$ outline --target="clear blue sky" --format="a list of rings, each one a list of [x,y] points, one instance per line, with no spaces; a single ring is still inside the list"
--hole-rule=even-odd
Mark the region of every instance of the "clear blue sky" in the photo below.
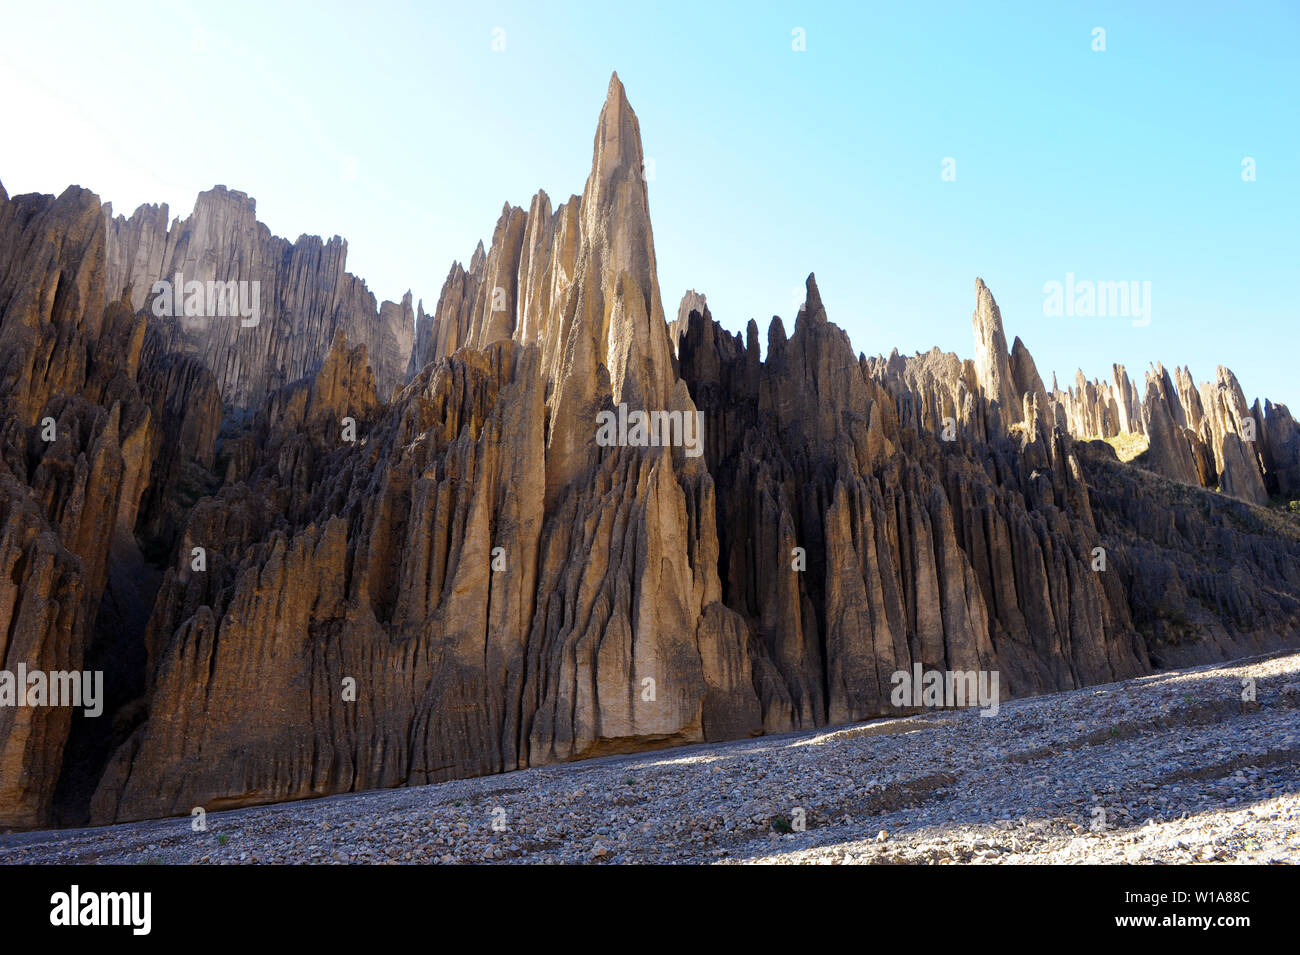
[[[729,10],[705,3],[547,4],[11,3],[0,14],[7,41],[0,67],[0,179],[11,194],[86,185],[127,214],[143,201],[168,201],[173,215],[189,213],[195,192],[220,182],[256,197],[259,216],[277,235],[344,234],[351,268],[382,298],[397,298],[409,287],[431,310],[449,265],[489,238],[503,201],[524,205],[540,186],[557,202],[582,189],[610,70],[623,79],[656,170],[650,196],[662,290],[671,315],[685,288],[706,292],[715,318],[734,331],[756,317],[765,340],[770,315],[793,316],[795,288],[814,270],[830,315],[866,354],[945,348],[970,357],[974,278],[981,275],[999,300],[1010,337],[1022,336],[1045,375],[1109,377],[1111,362],[1124,362],[1139,381],[1147,361],[1189,365],[1200,382],[1221,362],[1236,370],[1249,398],[1264,394],[1300,410],[1296,371],[1300,301],[1300,8],[1295,4],[1019,4],[737,5]],[[1042,285],[1070,273],[1079,279],[1152,282],[1152,323],[1139,329],[1123,318],[1044,317]],[[1256,159],[1257,181],[1242,182],[1242,158]],[[956,182],[941,181],[943,157],[956,160]],[[806,52],[791,50],[793,28],[806,30]],[[1106,29],[1106,52],[1092,51],[1094,27]],[[506,50],[492,51],[493,28],[505,29]]]

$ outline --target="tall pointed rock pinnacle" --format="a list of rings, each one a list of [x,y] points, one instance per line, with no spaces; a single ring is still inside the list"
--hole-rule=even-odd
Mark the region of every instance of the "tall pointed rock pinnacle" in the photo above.
[[[552,491],[585,468],[584,445],[590,446],[596,412],[608,401],[648,410],[669,408],[675,389],[671,346],[658,283],[645,168],[639,124],[616,73],[611,78],[594,137],[592,168],[580,201],[581,233],[574,282],[563,312],[564,338],[563,378],[557,383],[548,457],[548,484]]]
[[[674,368],[674,351],[660,293],[650,216],[646,165],[638,121],[617,74],[613,74],[596,124],[591,169],[582,194],[553,209],[546,192],[538,192],[527,210],[505,205],[488,249],[479,244],[467,270],[454,264],[409,364],[409,375],[463,347],[481,348],[503,338],[541,347],[539,371],[547,380],[547,500],[590,467],[598,449],[594,442],[596,415],[610,405],[626,404],[630,410],[696,411]]]
[[[587,299],[591,306],[601,306],[600,337],[604,339],[604,358],[610,374],[613,401],[661,407],[671,388],[670,347],[659,289],[649,206],[647,176],[639,124],[616,72],[611,77],[594,142],[592,170],[583,193],[583,248],[590,267],[585,277],[598,283],[601,296]]]
[[[808,320],[817,323],[825,324],[827,320],[825,309],[822,302],[814,273],[810,273],[805,281],[806,297],[804,304],[800,306],[796,321]]]
[[[991,292],[981,279],[976,278],[977,301],[972,321],[975,344],[975,364],[978,381],[988,400],[997,404],[990,412],[990,428],[995,433],[1003,432],[1013,424],[1023,420],[1023,409],[1015,388],[1005,334],[999,309]]]
[[[599,200],[607,187],[628,180],[624,173],[632,172],[632,181],[639,183],[639,190],[644,200],[646,193],[642,172],[643,154],[638,120],[627,98],[625,90],[616,73],[612,73],[599,119],[594,143],[592,172],[584,192],[584,207],[587,200]]]

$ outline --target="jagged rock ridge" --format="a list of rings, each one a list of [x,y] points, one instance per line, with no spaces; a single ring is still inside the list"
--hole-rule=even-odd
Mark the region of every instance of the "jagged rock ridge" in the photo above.
[[[1121,364],[1114,366],[1112,384],[1087,380],[1079,370],[1075,387],[1063,392],[1054,386],[1051,397],[1058,423],[1076,437],[1110,439],[1126,434],[1145,436],[1148,448],[1138,463],[1178,482],[1214,489],[1249,503],[1266,505],[1272,496],[1292,498],[1300,494],[1300,471],[1297,467],[1300,429],[1286,406],[1258,400],[1249,406],[1235,374],[1221,365],[1216,370],[1216,381],[1197,385],[1186,367],[1175,368],[1173,376],[1159,363],[1147,370],[1145,396],[1140,395]]]
[[[233,367],[214,339],[194,344],[136,300],[137,279],[203,236],[244,235],[194,218],[183,228],[125,230],[85,191],[0,201],[0,346],[6,441],[0,491],[12,590],[0,603],[28,642],[4,647],[8,662],[115,660],[110,719],[103,724],[41,712],[40,732],[0,721],[1,825],[124,820],[495,772],[596,754],[802,728],[890,714],[890,673],[912,667],[1000,670],[1003,693],[1026,694],[1139,675],[1167,662],[1220,658],[1300,637],[1300,530],[1292,520],[1125,465],[1101,442],[1081,442],[1019,339],[1010,349],[991,290],[976,283],[976,360],[941,354],[865,359],[829,320],[812,276],[792,335],[774,318],[763,362],[753,321],[742,341],[713,322],[703,296],[689,292],[670,326],[660,299],[638,122],[616,75],[600,114],[586,188],[555,209],[540,191],[526,210],[506,206],[489,247],[452,268],[433,314],[417,307],[412,353],[399,359],[325,293],[282,315],[291,328],[310,312],[310,349]],[[595,440],[597,415],[621,406],[703,417],[702,455],[677,446],[605,446]],[[1293,465],[1289,431],[1278,425],[1265,438],[1276,474]],[[53,410],[64,444],[39,442],[39,422]],[[297,301],[305,287],[276,274],[277,301]],[[222,404],[253,412],[221,427]],[[255,259],[231,253],[221,261],[241,271]]]
[[[337,235],[324,243],[319,237],[302,235],[294,244],[273,235],[256,218],[255,201],[243,193],[219,186],[198,195],[192,215],[168,223],[167,205],[142,205],[130,217],[114,216],[111,204],[104,204],[106,227],[104,286],[109,299],[126,298],[134,311],[152,304],[155,282],[211,282],[257,282],[260,309],[257,325],[246,325],[236,318],[174,316],[159,324],[169,349],[198,357],[213,371],[226,404],[242,409],[254,409],[271,391],[315,372],[338,332],[367,347],[381,396],[387,399],[404,383],[413,341],[415,316],[409,291],[400,303],[386,302],[379,306],[364,282],[345,270],[348,244]]]

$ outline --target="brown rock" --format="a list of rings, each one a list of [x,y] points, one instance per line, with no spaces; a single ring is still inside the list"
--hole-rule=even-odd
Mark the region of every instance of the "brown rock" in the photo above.
[[[256,224],[251,199],[222,189],[203,196],[189,220],[168,226],[161,206],[117,220],[88,192],[0,200],[0,580],[4,662],[105,668],[110,688],[106,720],[0,710],[0,825],[108,822],[498,772],[560,760],[894,715],[892,674],[900,669],[998,670],[1003,697],[1123,679],[1172,662],[1202,662],[1300,639],[1300,534],[1229,496],[1293,486],[1300,433],[1284,407],[1246,403],[1231,372],[1197,391],[1187,371],[1152,370],[1141,402],[1126,373],[1048,393],[1023,342],[1010,349],[992,292],[977,281],[974,361],[942,353],[866,358],[829,319],[813,275],[791,332],[774,316],[763,361],[755,322],[733,335],[714,322],[702,295],[687,293],[670,327],[660,300],[638,121],[614,76],[601,112],[585,192],[554,209],[543,191],[524,209],[505,206],[489,246],[451,270],[434,311],[375,300],[343,267],[343,241],[283,243]],[[256,334],[141,315],[140,288],[164,262],[203,276],[262,278],[270,305]],[[704,419],[700,448],[596,442],[596,414],[622,405]],[[1073,439],[1138,431],[1152,440],[1140,467],[1121,463],[1109,445]],[[40,440],[43,417],[57,424],[56,440]]]

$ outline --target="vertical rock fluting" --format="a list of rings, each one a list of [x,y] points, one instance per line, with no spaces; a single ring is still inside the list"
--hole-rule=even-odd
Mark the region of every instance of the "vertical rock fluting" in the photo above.
[[[990,435],[1001,433],[1023,420],[1023,407],[1011,369],[1011,362],[999,308],[982,280],[976,279],[976,307],[972,317],[975,345],[974,358],[977,381],[989,404],[989,419]]]
[[[1190,666],[1211,656],[1232,657],[1268,651],[1284,646],[1300,626],[1300,526],[1297,522],[1212,491],[1164,479],[1144,469],[1121,464],[1108,446],[1094,441],[1083,445],[1080,461],[1089,486],[1098,527],[1109,552],[1115,556],[1113,580],[1128,598],[1135,626],[1156,666]]]
[[[894,715],[892,673],[909,668],[998,671],[1003,696],[1080,686],[1300,639],[1300,533],[1291,519],[1243,502],[1300,485],[1300,433],[1284,407],[1246,401],[1230,372],[1198,390],[1185,369],[1149,374],[1145,402],[1118,365],[1111,383],[1048,391],[1024,342],[1008,343],[993,292],[977,280],[973,360],[943,353],[865,358],[829,319],[812,275],[791,334],[773,317],[763,359],[756,322],[732,336],[712,320],[703,294],[688,292],[670,325],[661,301],[638,121],[615,75],[601,110],[584,192],[553,208],[547,193],[501,211],[490,244],[451,269],[435,306],[376,302],[344,268],[343,240],[274,240],[241,192],[204,193],[189,220],[168,224],[165,206],[117,219],[84,189],[52,197],[0,197],[0,514],[0,618],[5,664],[108,668],[111,719],[102,725],[57,711],[0,712],[0,825],[108,822],[454,778],[609,753]],[[152,318],[147,285],[179,268],[187,279],[263,281],[259,326]],[[675,440],[597,439],[600,414],[676,414]],[[1133,467],[1098,440],[1137,432],[1151,443]],[[57,441],[39,439],[45,417],[57,423]]]
[[[649,745],[745,735],[762,729],[743,620],[721,603],[713,483],[705,465],[682,447],[599,447],[596,411],[617,407],[694,414],[687,387],[676,376],[658,290],[636,119],[615,77],[598,126],[591,176],[583,197],[552,212],[543,193],[529,211],[505,208],[488,251],[477,250],[468,271],[454,266],[433,317],[426,316],[417,335],[435,357],[386,408],[349,386],[365,359],[337,345],[313,379],[273,393],[248,439],[256,448],[247,481],[196,507],[175,564],[162,583],[149,635],[153,708],[185,718],[147,721],[118,752],[94,797],[93,819],[126,818],[210,806],[462,776]],[[269,661],[276,672],[254,709],[240,685]],[[349,413],[364,423],[356,448],[339,446],[338,422]],[[187,569],[189,549],[207,543],[213,555],[205,579]],[[304,754],[329,750],[334,770],[312,765]],[[342,699],[341,680],[351,677],[359,689],[356,702]]]
[[[315,236],[301,236],[294,244],[273,235],[257,221],[255,201],[243,193],[219,186],[199,194],[190,217],[167,224],[167,206],[142,206],[129,218],[112,215],[111,205],[103,206],[106,225],[104,284],[111,299],[128,295],[133,311],[152,306],[154,283],[182,277],[183,282],[258,282],[259,322],[246,327],[238,317],[170,316],[160,322],[170,349],[198,357],[215,375],[225,403],[250,410],[275,389],[310,374],[320,365],[338,331],[367,347],[381,395],[386,401],[406,380],[415,331],[409,291],[402,302],[379,305],[360,279],[345,271],[348,244],[337,236],[326,242]]]
[[[1114,365],[1114,384],[1086,380],[1079,370],[1075,387],[1064,393],[1054,386],[1049,398],[1056,422],[1076,438],[1087,439],[1140,435],[1146,438],[1146,449],[1134,463],[1178,482],[1211,489],[1252,504],[1266,505],[1272,494],[1292,498],[1300,489],[1295,480],[1300,428],[1284,406],[1258,400],[1250,407],[1234,374],[1220,365],[1214,382],[1196,387],[1187,367],[1175,367],[1173,376],[1159,363],[1147,371],[1145,397],[1140,400],[1122,365]],[[1276,454],[1269,449],[1274,446],[1284,450]]]
[[[145,355],[147,319],[121,302],[104,303],[105,219],[95,195],[72,187],[59,197],[27,196],[0,199],[0,401],[4,417],[0,438],[0,473],[6,518],[3,542],[11,586],[0,613],[6,638],[0,653],[3,669],[53,672],[105,667],[114,681],[106,690],[106,724],[122,701],[122,687],[132,683],[131,648],[139,633],[125,626],[117,608],[131,602],[137,624],[150,591],[122,569],[143,563],[134,532],[148,490],[165,497],[188,455],[209,456],[221,410],[213,392],[166,420],[160,413],[173,386],[155,374],[155,354]],[[50,822],[71,736],[78,737],[86,722],[68,706],[10,707],[0,707],[0,751],[5,767],[0,804],[0,825],[36,825]],[[211,375],[194,369],[189,375],[191,397]],[[99,736],[98,752],[78,753],[94,760],[110,742]]]
[[[338,341],[314,383],[262,422],[266,464],[244,485],[228,488],[192,519],[185,543],[206,546],[214,556],[205,575],[193,572],[184,553],[160,590],[153,703],[174,718],[148,721],[118,753],[91,805],[96,818],[134,818],[187,808],[281,799],[499,771],[517,766],[518,690],[504,674],[523,678],[522,631],[531,611],[542,480],[540,379],[535,375],[536,351],[509,347],[466,353],[418,376],[399,403],[379,414],[361,348],[348,350]],[[339,442],[339,419],[356,416],[358,442]],[[490,569],[492,546],[505,547],[505,567]],[[299,496],[300,481],[315,491]]]
[[[789,340],[774,321],[765,362],[696,311],[680,348],[682,370],[706,414],[710,462],[727,506],[720,519],[724,599],[752,623],[758,651],[770,659],[755,671],[773,675],[779,686],[765,688],[766,726],[773,731],[889,713],[890,675],[899,668],[999,669],[1010,692],[1031,693],[1142,673],[1149,664],[1130,624],[1123,595],[1090,570],[1091,548],[1099,542],[1069,443],[1036,428],[1018,449],[1003,436],[985,440],[992,411],[959,413],[957,395],[971,395],[975,370],[935,355],[856,361],[843,332],[828,323],[812,277],[807,300]],[[943,416],[961,422],[951,444],[942,441]],[[995,315],[992,297],[980,284],[981,312]],[[799,547],[807,569],[795,570]]]
[[[21,663],[33,670],[65,671],[81,669],[88,626],[79,558],[64,547],[27,488],[7,472],[0,472],[0,622],[0,665],[13,674]],[[0,827],[31,828],[50,824],[52,805],[72,715],[67,708],[15,706],[0,707]]]
[[[1257,398],[1251,413],[1257,422],[1263,422],[1262,455],[1267,489],[1272,493],[1291,498],[1300,497],[1300,426],[1291,415],[1286,406],[1265,400],[1262,409]]]

